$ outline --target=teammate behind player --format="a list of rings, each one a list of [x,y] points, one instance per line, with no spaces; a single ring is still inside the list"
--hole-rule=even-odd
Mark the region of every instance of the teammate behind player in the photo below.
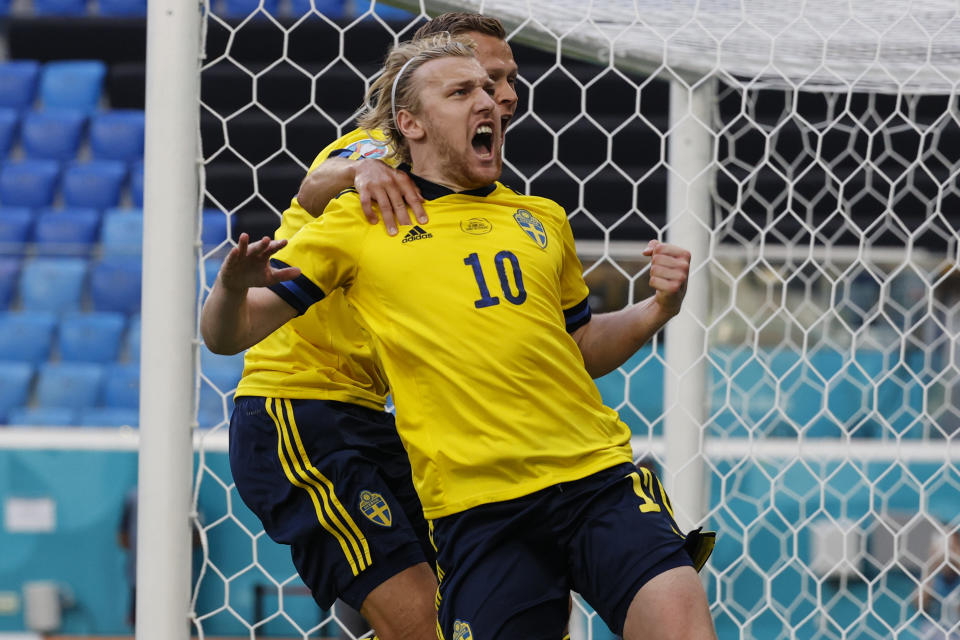
[[[384,412],[387,384],[362,329],[340,294],[333,294],[303,317],[289,323],[248,351],[230,428],[230,463],[237,490],[275,542],[289,545],[298,572],[324,610],[338,597],[365,615],[382,639],[433,636],[436,624],[434,600],[437,585],[431,569],[433,556],[420,503],[412,487],[410,467],[390,414]],[[446,31],[469,32],[487,54],[488,74],[497,78],[504,113],[512,113],[517,101],[512,86],[517,71],[498,20],[473,14],[457,13],[440,15],[419,28],[418,35]],[[294,198],[274,238],[288,238],[312,218]],[[369,167],[356,173],[361,185],[371,184],[368,176],[392,169],[382,162],[331,158],[329,167],[343,162],[350,168]],[[349,134],[320,154],[355,144],[365,153],[384,148],[372,144],[366,132]]]
[[[396,169],[397,163],[380,130],[356,129],[329,145],[316,157],[300,187],[298,195],[291,207],[296,209],[301,207],[312,216],[320,215],[330,200],[343,190],[352,187],[358,190],[367,219],[374,224],[378,223],[381,215],[390,235],[397,233],[397,225],[406,226],[412,224],[406,207],[411,208],[420,223],[427,222],[422,195],[407,173]],[[504,26],[495,18],[474,13],[452,12],[437,16],[420,27],[413,36],[414,40],[445,32],[455,36],[465,36],[477,44],[476,55],[494,84],[494,99],[499,107],[502,126],[504,130],[517,109],[518,97],[515,88],[518,72]]]
[[[398,425],[438,553],[440,635],[447,638],[555,638],[562,635],[570,587],[581,593],[613,630],[628,638],[715,638],[706,599],[663,490],[652,474],[640,476],[632,464],[628,429],[602,401],[588,373],[625,360],[681,307],[690,255],[675,247],[651,242],[653,298],[607,317],[601,325],[591,318],[586,289],[565,212],[550,200],[517,194],[499,183],[501,126],[490,79],[465,44],[439,39],[395,47],[373,90],[378,92],[377,107],[365,121],[382,127],[402,158],[408,157],[432,220],[397,238],[367,224],[356,192],[345,192],[289,242],[263,240],[248,247],[245,235],[228,257],[203,311],[202,331],[212,351],[230,353],[246,348],[341,287],[370,329],[397,403]]]

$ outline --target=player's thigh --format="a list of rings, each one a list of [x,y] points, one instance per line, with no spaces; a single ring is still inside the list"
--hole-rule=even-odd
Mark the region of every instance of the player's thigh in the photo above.
[[[433,521],[433,538],[438,548],[437,566],[440,578],[438,597],[438,617],[442,637],[448,640],[474,638],[495,639],[556,640],[564,635],[568,614],[569,589],[563,553],[545,533],[539,533],[536,520],[517,521],[509,511],[513,501],[482,506]]]
[[[655,637],[659,640],[712,640],[716,637],[705,592],[698,576],[693,567],[682,566],[669,570],[654,577],[641,587],[634,597],[629,608],[623,634],[624,640],[638,640]]]
[[[384,412],[374,412],[366,408],[339,402],[330,402],[330,406],[341,411],[343,415],[339,432],[343,434],[344,448],[354,450],[365,459],[379,468],[380,475],[417,536],[429,564],[433,566],[436,553],[431,545],[421,503],[412,482],[412,471],[406,451],[396,431],[394,415]]]
[[[591,495],[582,497],[587,504],[582,517],[584,523],[568,541],[573,585],[615,633],[621,633],[632,599],[644,585],[660,574],[681,566],[693,566],[683,547],[684,539],[673,518],[671,503],[654,475],[638,471],[628,463],[598,474],[598,485]]]
[[[425,563],[419,563],[396,574],[387,579],[372,590],[365,599],[360,610],[363,616],[374,629],[379,640],[435,640],[437,620],[435,602],[437,583],[433,569]]]
[[[320,605],[326,609],[338,596],[357,610],[372,590],[391,577],[426,560],[415,531],[376,464],[356,449],[348,448],[341,435],[348,426],[341,411],[325,402],[239,397],[231,424],[231,465],[238,491],[274,541],[290,545],[294,565]]]

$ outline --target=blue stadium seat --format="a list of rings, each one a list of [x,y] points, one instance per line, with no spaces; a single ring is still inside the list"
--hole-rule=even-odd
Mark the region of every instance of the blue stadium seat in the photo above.
[[[73,312],[64,315],[60,323],[58,344],[61,361],[109,363],[116,360],[119,352],[126,319],[122,314],[109,312],[93,312],[89,313]]]
[[[38,374],[35,398],[38,406],[47,407],[60,407],[78,409],[95,406],[101,394],[104,377],[104,366],[96,363],[60,362],[41,364]]]
[[[23,207],[0,207],[0,255],[20,255],[24,253],[26,248],[26,243],[30,240],[34,223],[34,216],[30,209]]]
[[[94,309],[100,311],[113,311],[128,314],[138,313],[140,309],[142,270],[140,256],[107,256],[93,266],[91,275],[90,294]]]
[[[123,346],[123,355],[131,362],[140,362],[141,318],[139,313],[132,316],[129,323],[129,327],[125,336]]]
[[[222,356],[214,354],[204,347],[201,352],[201,373],[211,382],[201,381],[198,415],[199,427],[206,428],[215,426],[225,419],[229,419],[229,415],[233,405],[233,391],[236,387],[241,377],[243,369],[243,353],[232,356]],[[224,415],[222,393],[227,394],[226,415]]]
[[[16,109],[9,107],[0,107],[0,162],[3,162],[13,145],[19,123],[19,114]]]
[[[97,210],[89,208],[61,209],[42,209],[37,217],[33,235],[34,244],[37,254],[50,255],[88,255],[97,239],[100,220],[100,214]]]
[[[144,200],[143,192],[144,184],[144,162],[141,160],[133,163],[130,174],[130,193],[132,202],[135,207],[142,208]]]
[[[405,10],[393,7],[378,1],[374,8],[374,13],[382,19],[390,21],[405,22],[413,19],[416,16]],[[359,16],[370,10],[371,4],[370,0],[354,0],[353,5],[353,15]],[[369,18],[372,18],[372,14]]]
[[[104,215],[100,241],[104,255],[139,255],[142,251],[143,225],[143,215],[140,209],[117,209],[109,209]]]
[[[0,312],[0,352],[5,360],[25,362],[36,365],[47,360],[50,352],[56,325],[56,315],[48,312]]]
[[[0,0],[0,17],[8,15],[10,10],[10,0]]]
[[[223,241],[227,239],[227,215],[217,209],[204,209],[202,216],[202,242],[204,249],[208,251],[220,245]]]
[[[0,254],[0,312],[9,308],[15,297],[16,293],[16,285],[18,280],[21,267],[21,260],[18,256],[4,255]]]
[[[61,161],[71,160],[75,157],[79,148],[87,117],[84,112],[74,109],[65,109],[61,108],[27,112],[23,119],[21,130],[21,142],[26,158],[51,159]]]
[[[94,158],[108,160],[118,160],[130,162],[143,158],[144,144],[144,132],[145,124],[143,111],[135,110],[114,110],[92,116],[90,127],[90,140],[91,150]]]
[[[98,5],[99,14],[103,16],[146,16],[147,8],[147,4],[146,0],[99,0]]]
[[[0,168],[0,203],[4,206],[39,207],[48,206],[52,203],[55,193],[55,189],[60,173],[59,163],[53,160],[25,160],[20,162],[4,164]]]
[[[345,16],[345,4],[344,0],[314,0],[311,7],[311,0],[291,0],[291,12],[293,16],[298,17],[304,15],[309,12],[315,7],[318,12],[328,18],[333,19],[341,18]]]
[[[49,311],[59,313],[76,310],[80,307],[87,271],[87,260],[83,258],[67,257],[38,257],[26,261],[22,268],[19,290],[22,309],[30,311]]]
[[[33,0],[34,13],[39,16],[78,16],[86,14],[87,10],[86,0]]]
[[[24,362],[0,361],[0,424],[5,422],[9,413],[13,409],[26,405],[29,397],[30,386],[34,372],[34,365]]]
[[[138,364],[112,364],[107,367],[103,396],[103,403],[105,407],[122,409],[135,410],[139,408],[139,391],[140,373]]]
[[[211,257],[205,260],[203,264],[203,273],[205,277],[205,283],[199,280],[200,273],[198,270],[198,291],[203,291],[203,302],[205,300],[216,279],[220,268],[222,264],[222,259]],[[204,285],[208,290],[203,290]]]
[[[96,427],[120,427],[127,426],[135,428],[138,427],[139,419],[139,413],[138,409],[133,409],[106,407],[99,407],[81,410],[78,422],[79,426]]]
[[[106,72],[106,63],[95,60],[74,60],[72,61],[56,61],[46,63],[41,73],[39,91],[41,104],[46,108],[72,108],[92,112],[98,105]],[[67,3],[71,0],[62,0]],[[79,2],[84,0],[74,0]]]
[[[256,11],[258,12],[256,17],[261,18],[265,17],[262,11],[258,11],[260,0],[225,0],[225,12],[226,16],[234,18],[242,18],[247,16]],[[263,10],[270,15],[277,15],[278,11],[278,0],[263,0]]]
[[[12,425],[33,426],[75,426],[77,418],[77,413],[74,409],[63,407],[37,407],[33,408],[21,408],[12,410],[8,417],[8,424]]]
[[[67,206],[76,207],[89,207],[103,209],[117,206],[127,171],[126,163],[106,160],[83,163],[74,163],[68,166],[64,174],[63,187],[63,197]]]
[[[13,108],[17,110],[29,109],[34,103],[40,70],[40,63],[33,60],[13,60],[0,63],[0,106]]]

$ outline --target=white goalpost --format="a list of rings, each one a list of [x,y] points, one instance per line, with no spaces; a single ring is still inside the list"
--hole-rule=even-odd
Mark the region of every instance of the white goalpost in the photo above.
[[[567,209],[597,306],[613,309],[646,295],[642,245],[654,237],[690,248],[694,261],[684,310],[650,346],[597,386],[632,429],[634,453],[658,464],[683,526],[719,529],[717,551],[702,573],[720,638],[915,638],[950,630],[949,603],[917,608],[913,597],[943,565],[936,560],[960,525],[960,11],[954,0],[772,2],[768,0],[395,0],[421,19],[449,10],[478,11],[502,19],[518,52],[522,106],[510,128],[505,155],[511,187],[558,199]],[[202,246],[198,211],[216,208],[234,229],[269,229],[278,219],[315,153],[354,124],[337,98],[349,92],[355,108],[388,44],[411,36],[415,20],[387,20],[350,2],[358,16],[328,17],[324,1],[250,3],[250,14],[225,17],[220,4],[151,0],[149,16],[140,482],[139,640],[215,636],[360,637],[336,611],[318,613],[299,600],[298,579],[243,509],[222,459],[233,381],[214,372],[196,333],[198,305],[225,247]],[[573,640],[608,638],[592,609],[578,600],[571,629]],[[190,586],[190,522],[199,530],[203,558]],[[213,421],[204,423],[204,394],[215,397]]]

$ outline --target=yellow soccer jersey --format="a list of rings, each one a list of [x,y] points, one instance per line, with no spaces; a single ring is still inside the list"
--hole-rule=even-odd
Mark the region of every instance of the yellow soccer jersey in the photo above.
[[[309,313],[290,322],[246,352],[243,376],[238,386],[237,396],[258,396],[343,401],[382,411],[387,391],[387,384],[370,344],[369,336],[358,323],[355,312],[345,300],[342,291],[337,291],[312,308]],[[331,155],[347,157],[358,150],[371,156],[371,149],[387,151],[379,136],[360,130],[356,130],[339,139],[324,149],[311,166],[311,170]],[[274,235],[276,239],[290,238],[303,226],[314,219],[294,198],[283,216],[281,225]]]
[[[511,499],[631,460],[630,431],[613,410],[603,406],[598,390],[586,371],[579,349],[569,333],[589,320],[588,292],[564,210],[551,200],[518,194],[498,183],[486,188],[457,194],[441,186],[415,179],[425,198],[430,222],[405,228],[393,238],[380,226],[366,225],[357,194],[349,189],[331,203],[322,217],[306,225],[275,257],[278,263],[301,267],[301,277],[271,288],[302,313],[327,293],[342,288],[370,330],[388,377],[397,407],[398,429],[411,459],[415,484],[428,518],[437,518],[486,503]]]

